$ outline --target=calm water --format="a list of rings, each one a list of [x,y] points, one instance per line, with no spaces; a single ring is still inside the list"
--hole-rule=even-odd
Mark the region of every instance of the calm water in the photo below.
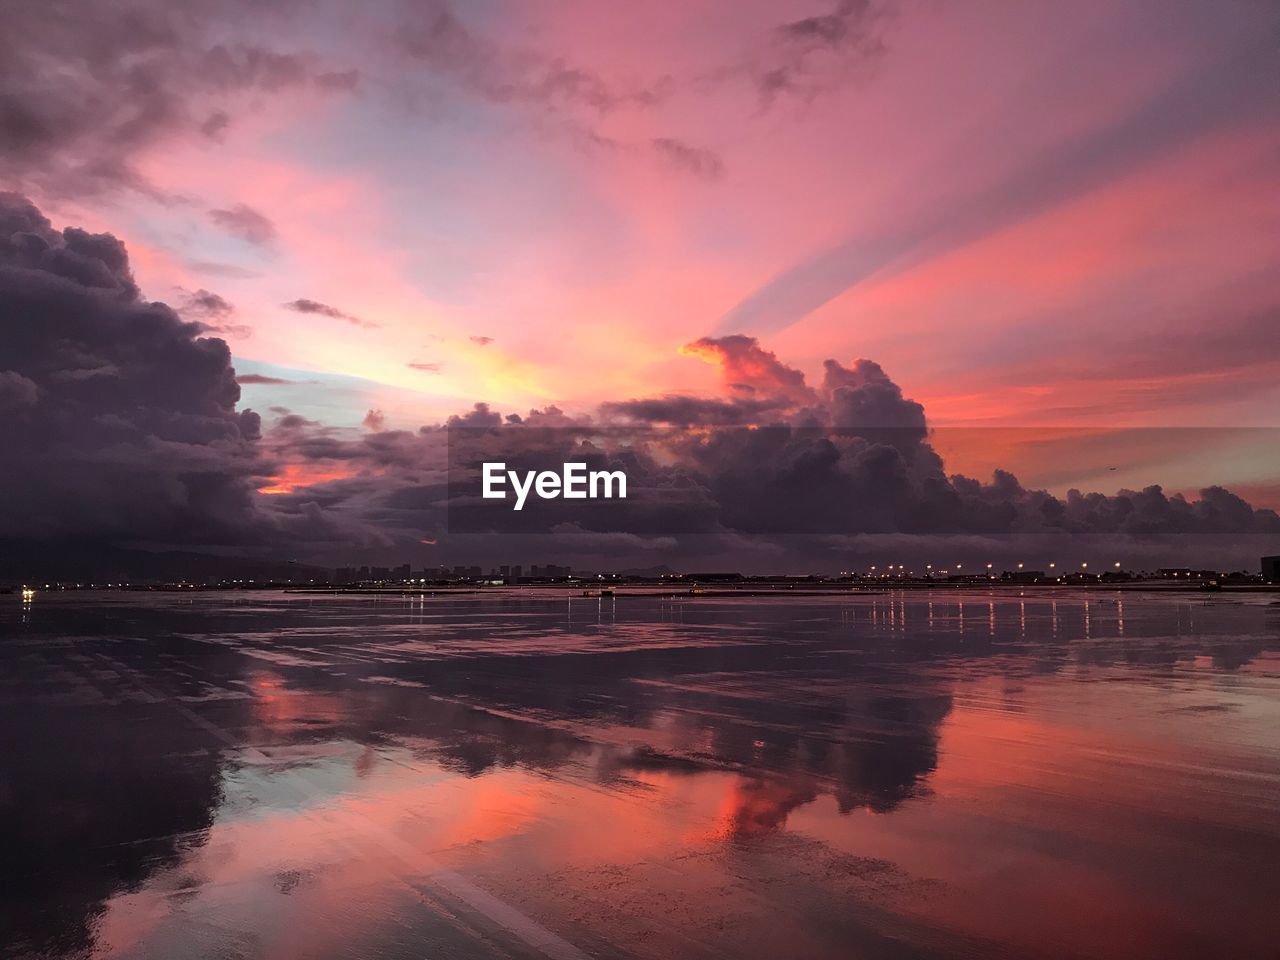
[[[13,957],[265,958],[606,957],[677,958],[1052,957],[1280,957],[1280,606],[1272,596],[1035,593],[918,593],[781,599],[525,596],[382,598],[263,595],[38,595],[32,604],[0,596],[0,944]]]

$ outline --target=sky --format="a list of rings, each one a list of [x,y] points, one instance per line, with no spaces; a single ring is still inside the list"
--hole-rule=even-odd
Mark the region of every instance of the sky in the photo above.
[[[733,396],[723,350],[688,346],[746,336],[817,389],[829,359],[848,369],[868,357],[923,410],[951,469],[987,477],[998,464],[1058,493],[1083,482],[1109,493],[1158,481],[1174,492],[1222,482],[1261,505],[1280,506],[1273,428],[1280,427],[1280,243],[1280,99],[1276,94],[1280,10],[1263,0],[1047,3],[699,0],[659,6],[556,0],[344,4],[303,0],[30,5],[5,2],[6,36],[0,40],[0,185],[30,200],[51,223],[118,237],[139,291],[226,342],[240,387],[237,410],[256,410],[268,442],[288,416],[355,443],[370,433],[412,432],[484,403],[506,415],[553,407],[572,417],[641,398]],[[303,461],[272,440],[273,466],[257,488],[270,497],[352,474],[352,467]],[[1135,429],[1118,469],[1110,450],[1063,458],[1056,437],[1119,427]]]

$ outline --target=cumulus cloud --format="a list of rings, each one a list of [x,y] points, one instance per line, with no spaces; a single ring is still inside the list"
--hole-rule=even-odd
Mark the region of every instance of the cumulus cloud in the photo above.
[[[238,408],[240,390],[226,343],[166,305],[144,299],[133,279],[125,246],[111,234],[92,234],[71,226],[58,231],[28,200],[13,194],[0,194],[0,400],[6,412],[0,419],[0,500],[0,547],[9,558],[52,546],[70,562],[119,546],[208,547],[296,554],[300,544],[382,542],[386,539],[362,519],[331,514],[313,498],[300,498],[279,510],[256,492],[282,468],[262,439],[261,419],[253,410]]]
[[[256,412],[236,410],[239,392],[226,343],[200,334],[201,325],[185,322],[168,306],[143,300],[133,279],[124,245],[108,234],[91,234],[73,227],[58,231],[23,197],[0,194],[0,298],[6,371],[0,377],[11,414],[0,421],[0,442],[7,453],[0,464],[0,494],[7,506],[0,514],[0,538],[110,537],[185,543],[240,541],[251,535],[256,519],[253,497],[255,479],[263,468],[254,445],[260,426]]]
[[[688,344],[682,348],[682,353],[718,364],[727,383],[800,405],[816,400],[816,394],[806,385],[803,373],[780,362],[774,353],[761,347],[754,337],[731,335],[717,338],[705,337]]]
[[[930,441],[925,412],[872,360],[828,361],[816,386],[749,336],[695,340],[684,353],[718,366],[722,382],[720,396],[669,395],[604,402],[594,415],[571,415],[553,406],[521,414],[505,413],[484,403],[417,431],[389,429],[380,410],[369,411],[363,432],[345,431],[287,415],[263,439],[273,458],[299,465],[299,476],[316,478],[276,500],[287,511],[307,502],[403,545],[435,541],[453,557],[482,562],[532,549],[547,557],[596,564],[659,554],[667,562],[777,570],[783,556],[832,570],[864,555],[876,562],[943,551],[949,560],[1051,554],[1072,543],[1113,552],[1122,536],[1125,557],[1149,558],[1155,566],[1188,549],[1166,538],[1195,535],[1197,556],[1211,546],[1221,558],[1245,548],[1249,537],[1280,531],[1280,518],[1214,486],[1192,499],[1154,487],[1108,495],[1073,491],[1062,497],[1026,487],[1004,470],[983,481],[949,473]],[[626,504],[538,503],[538,510],[516,515],[479,509],[468,471],[478,463],[499,460],[518,470],[559,468],[564,462],[583,462],[591,469],[625,469],[630,487]]]
[[[591,529],[653,534],[746,534],[754,536],[889,535],[947,536],[1260,534],[1280,531],[1280,521],[1271,510],[1258,510],[1218,486],[1206,488],[1195,501],[1156,486],[1109,495],[1071,491],[1063,498],[1023,486],[1011,473],[997,470],[988,482],[949,473],[930,443],[925,413],[875,362],[861,358],[847,365],[828,359],[818,387],[748,336],[695,340],[683,352],[719,366],[726,397],[675,395],[603,403],[598,418],[548,419],[542,414],[511,423],[485,408],[460,443],[455,422],[451,455],[473,463],[500,459],[531,470],[577,459],[595,468],[626,469],[630,488],[628,503],[588,509],[539,505],[538,515],[548,530],[578,514]],[[535,520],[491,505],[487,512],[474,503],[454,504],[453,518],[468,532],[480,532],[487,521],[500,533],[539,528]]]
[[[787,401],[777,398],[736,397],[727,399],[668,394],[663,396],[622,401],[607,401],[601,404],[600,411],[607,419],[672,426],[715,426],[744,425],[757,421],[760,417],[784,407]]]
[[[672,560],[694,552],[738,565],[756,556],[762,566],[786,538],[804,536],[814,557],[903,549],[904,537],[945,538],[949,551],[991,549],[992,537],[1130,537],[1155,551],[1156,537],[1215,534],[1234,543],[1280,532],[1280,518],[1220,487],[1208,486],[1194,499],[1153,486],[1109,494],[1072,491],[1061,497],[1026,487],[1005,470],[984,481],[948,473],[932,443],[924,410],[873,360],[827,361],[816,385],[750,336],[703,338],[686,345],[685,354],[716,366],[722,383],[715,396],[674,394],[607,401],[588,416],[550,406],[516,415],[481,403],[442,422],[411,430],[391,429],[382,410],[369,409],[362,430],[335,428],[279,408],[265,429],[254,411],[238,409],[240,383],[275,384],[282,378],[234,372],[226,343],[165,305],[145,300],[134,282],[124,246],[114,236],[54,227],[21,196],[0,197],[0,412],[0,498],[0,540],[17,541],[226,545],[309,554],[359,545],[384,550],[436,540],[442,549],[491,556],[512,546],[466,520],[449,467],[485,458],[541,468],[574,461],[628,473],[629,495],[623,510],[597,512],[564,505],[529,513],[527,530],[542,533],[550,555],[624,559],[628,553]],[[314,301],[294,301],[302,314],[341,312]]]

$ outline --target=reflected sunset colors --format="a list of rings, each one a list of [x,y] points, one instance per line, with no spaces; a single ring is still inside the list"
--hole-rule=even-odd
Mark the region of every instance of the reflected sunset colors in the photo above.
[[[506,594],[407,597],[259,596],[40,596],[3,646],[4,773],[0,777],[0,835],[11,858],[2,921],[21,956],[62,957],[545,957],[1266,956],[1277,934],[1272,898],[1280,860],[1277,609],[1264,597],[1219,599],[1027,590],[1024,595],[933,592],[777,598],[583,597]]]

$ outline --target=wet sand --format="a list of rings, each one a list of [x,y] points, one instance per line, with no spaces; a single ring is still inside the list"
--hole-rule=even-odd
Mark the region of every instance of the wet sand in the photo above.
[[[902,958],[906,957],[1275,958],[1280,945],[1280,606],[1268,595],[1174,596],[1030,589],[1022,593],[936,592],[761,598],[580,597],[555,592],[413,597],[256,594],[38,594],[32,603],[0,597],[0,947],[3,957],[274,958]]]

